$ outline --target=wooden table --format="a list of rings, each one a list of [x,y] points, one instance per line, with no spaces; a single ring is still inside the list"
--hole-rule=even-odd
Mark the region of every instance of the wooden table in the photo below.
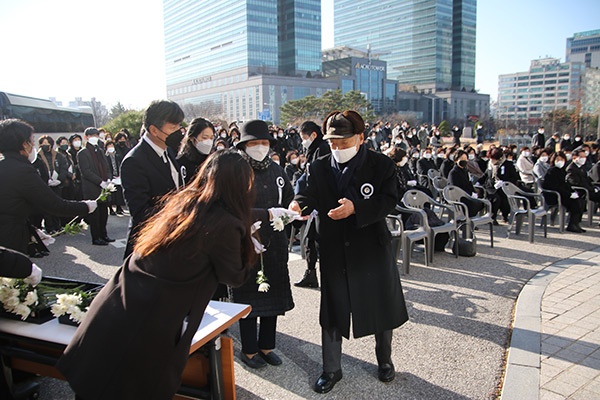
[[[222,332],[240,319],[248,315],[251,309],[250,305],[211,301],[206,310],[200,326],[193,338],[190,350],[190,357],[183,374],[181,387],[174,399],[194,398],[235,399],[235,388],[233,354],[233,346],[231,338],[219,336]],[[72,326],[59,324],[57,318],[40,325],[2,318],[0,322],[0,352],[6,365],[13,369],[61,379],[65,379],[54,366],[56,362],[70,341],[76,329]]]

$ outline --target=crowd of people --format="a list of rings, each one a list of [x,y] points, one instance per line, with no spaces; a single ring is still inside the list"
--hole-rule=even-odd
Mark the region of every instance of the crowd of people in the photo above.
[[[454,125],[448,144],[436,126],[399,124],[378,121],[371,126],[355,111],[331,112],[321,126],[312,121],[284,128],[257,120],[223,126],[198,116],[183,128],[184,112],[172,101],[153,101],[145,112],[140,140],[136,141],[125,128],[115,135],[94,127],[67,138],[40,137],[35,150],[32,127],[20,120],[0,121],[0,184],[5,188],[0,195],[0,245],[37,257],[47,250],[40,244],[39,233],[57,233],[75,216],[88,222],[93,245],[104,246],[114,240],[107,235],[108,216],[129,213],[130,221],[123,265],[94,301],[58,366],[80,398],[124,398],[139,396],[141,387],[148,389],[147,398],[172,396],[178,387],[190,342],[209,300],[226,298],[252,306],[251,315],[240,321],[241,361],[251,369],[283,364],[276,352],[277,319],[294,307],[288,268],[289,236],[303,226],[302,244],[306,250],[307,270],[295,286],[321,289],[320,323],[322,329],[323,371],[314,385],[315,392],[328,393],[342,377],[341,363],[342,337],[375,335],[378,378],[383,382],[394,380],[395,370],[391,358],[392,330],[407,322],[408,316],[386,222],[408,190],[419,190],[434,198],[432,172],[469,194],[462,199],[471,217],[483,210],[483,197],[491,202],[494,225],[501,215],[506,222],[510,209],[502,183],[511,182],[526,194],[543,193],[547,205],[557,204],[557,194],[569,213],[568,231],[582,233],[581,220],[588,199],[600,202],[598,143],[585,144],[579,136],[553,134],[547,141],[542,126],[533,137],[531,146],[483,146],[483,132],[478,125],[476,145],[461,143],[462,130]],[[139,330],[156,332],[130,347],[120,334],[133,338]],[[110,184],[117,187],[106,202],[98,198]],[[157,349],[143,369],[132,366],[148,358],[149,348]],[[90,358],[97,361],[92,368],[82,368]],[[40,275],[39,267],[31,264],[31,275]],[[319,259],[321,284],[315,270]],[[160,323],[161,330],[144,329]],[[287,227],[278,230],[277,220]],[[117,361],[121,367],[110,368]]]

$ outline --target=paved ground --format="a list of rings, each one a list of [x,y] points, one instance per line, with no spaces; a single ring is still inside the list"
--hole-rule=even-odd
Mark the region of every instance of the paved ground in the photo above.
[[[433,266],[423,266],[423,253],[416,252],[409,276],[401,276],[411,320],[394,333],[394,361],[397,371],[396,380],[389,384],[380,383],[376,377],[377,368],[372,337],[344,341],[344,355],[342,362],[344,377],[328,395],[316,395],[310,387],[321,371],[320,334],[318,322],[319,291],[293,288],[295,308],[279,320],[277,352],[285,363],[280,367],[268,367],[260,371],[250,370],[238,362],[236,366],[237,395],[241,399],[292,399],[309,398],[338,399],[485,399],[497,397],[503,374],[503,368],[516,299],[524,285],[541,270],[562,260],[593,249],[599,246],[600,230],[593,228],[586,234],[559,234],[557,229],[550,228],[548,238],[537,235],[535,244],[528,243],[525,234],[507,239],[504,225],[496,228],[495,248],[490,248],[486,229],[479,231],[478,256],[471,258],[455,258],[449,253],[435,253]],[[58,238],[50,256],[38,261],[46,274],[90,281],[106,281],[121,263],[123,248],[91,246],[88,234]],[[72,398],[72,393],[64,382],[44,377],[41,399],[63,400]],[[109,235],[119,239],[124,239],[127,217],[109,217]],[[306,264],[293,253],[289,267],[292,280],[298,280],[302,275]],[[240,348],[236,327],[230,330],[236,351]]]

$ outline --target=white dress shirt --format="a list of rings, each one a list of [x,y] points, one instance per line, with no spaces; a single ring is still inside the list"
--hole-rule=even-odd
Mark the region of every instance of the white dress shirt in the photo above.
[[[166,149],[161,148],[154,143],[148,137],[148,133],[145,133],[143,138],[163,161],[164,162],[169,164],[171,172],[172,178],[177,188],[179,188],[179,174],[173,163],[168,156]]]

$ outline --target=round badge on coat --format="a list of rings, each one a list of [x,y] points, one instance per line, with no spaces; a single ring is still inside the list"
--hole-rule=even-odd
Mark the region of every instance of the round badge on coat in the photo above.
[[[374,189],[373,185],[369,183],[366,183],[361,186],[360,191],[361,194],[365,200],[370,198],[372,195],[374,191]]]

